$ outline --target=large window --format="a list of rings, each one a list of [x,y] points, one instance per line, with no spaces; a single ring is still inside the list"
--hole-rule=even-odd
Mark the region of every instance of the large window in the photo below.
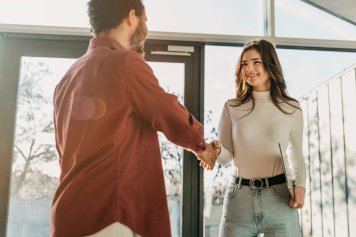
[[[87,9],[86,4],[88,0],[77,0],[73,1],[67,0],[58,1],[38,0],[25,1],[23,0],[0,0],[0,24],[12,24],[25,25],[48,26],[75,27],[89,27],[89,21],[86,13]]]
[[[150,0],[144,2],[148,19],[148,27],[152,31],[215,34],[246,35],[262,36],[264,32],[264,1],[256,0],[224,0],[220,1],[210,0],[196,0],[192,1],[186,0]],[[0,23],[25,25],[48,26],[79,27],[89,28],[89,20],[87,14],[87,4],[88,0],[81,0],[71,1],[67,0],[57,1],[35,0],[31,1],[15,0],[0,0]]]
[[[25,237],[49,236],[49,219],[52,200],[59,181],[60,172],[59,159],[55,146],[52,102],[54,88],[64,73],[74,61],[74,59],[29,57],[22,57],[21,64],[20,83],[18,91],[17,108],[16,131],[10,190],[10,204],[8,218],[7,237]],[[161,151],[167,194],[167,198],[171,223],[172,236],[177,237],[181,236],[181,215],[183,162],[183,150],[168,141],[163,134],[159,133]],[[150,66],[154,69],[156,75],[160,80],[160,84],[165,90],[177,95],[181,103],[183,103],[185,70],[184,63],[166,63],[150,62]]]
[[[299,99],[307,95],[312,90],[331,79],[338,74],[352,66],[356,61],[356,52],[339,52],[331,51],[309,50],[279,49],[276,49],[282,65],[284,76],[286,81],[289,94],[297,99]]]
[[[275,0],[276,36],[281,37],[299,38],[322,39],[345,40],[356,40],[356,26],[351,24],[312,6],[300,0]]]
[[[13,151],[12,172],[10,190],[10,204],[8,218],[7,237],[20,237],[25,236],[32,237],[49,235],[49,224],[50,208],[54,194],[59,182],[59,162],[57,152],[55,148],[52,97],[55,86],[73,61],[73,59],[55,58],[22,57],[20,77],[18,92],[15,137]]]
[[[158,134],[159,138],[165,183],[168,207],[170,219],[172,237],[182,237],[182,220],[182,199],[183,177],[183,149],[170,142],[164,135],[163,133],[159,132]],[[184,104],[185,64],[181,63],[153,62],[149,62],[149,63],[155,73],[155,75],[159,81],[160,86],[166,91],[176,95],[180,103]]]
[[[241,52],[241,47],[235,47],[211,46],[205,46],[205,91],[204,106],[205,116],[204,133],[207,138],[212,139],[217,139],[217,129],[224,102],[228,99],[235,97],[234,80],[234,74],[238,57]],[[222,168],[220,165],[216,165],[213,171],[204,171],[204,194],[205,200],[204,210],[205,232],[205,236],[208,237],[218,236],[219,227],[222,214],[222,208],[225,191],[233,170],[232,164]]]
[[[154,31],[173,32],[195,33],[212,34],[247,35],[263,35],[264,29],[264,1],[256,0],[222,0],[218,1],[214,0],[196,0],[192,1],[186,0],[171,0],[167,1],[159,0],[151,0],[146,2],[146,9],[148,17],[148,23],[149,29]]]

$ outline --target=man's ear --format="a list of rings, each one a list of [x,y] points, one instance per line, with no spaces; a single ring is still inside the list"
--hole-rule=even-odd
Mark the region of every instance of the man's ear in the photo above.
[[[130,26],[134,25],[137,19],[136,18],[136,14],[134,9],[130,10],[130,11],[127,18],[127,22],[129,26]]]

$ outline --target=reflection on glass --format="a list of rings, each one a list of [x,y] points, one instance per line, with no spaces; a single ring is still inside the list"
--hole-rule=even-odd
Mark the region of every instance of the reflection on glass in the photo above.
[[[21,61],[20,84],[18,90],[17,106],[16,129],[15,139],[13,151],[10,202],[7,232],[7,237],[41,237],[49,236],[49,218],[50,208],[53,196],[59,182],[59,166],[57,153],[55,147],[53,116],[52,96],[55,86],[61,77],[73,60],[69,59],[41,58],[23,57]]]
[[[166,137],[162,133],[158,132],[161,152],[166,187],[168,206],[171,225],[172,237],[181,237],[181,224],[182,202],[182,176],[183,154],[183,149],[168,141]],[[178,97],[179,102],[183,104],[184,98],[185,65],[181,63],[148,62],[152,68],[158,80],[160,85],[165,91],[175,95]]]
[[[350,196],[348,190],[351,190],[354,185],[355,176],[353,172],[348,172],[355,167],[353,160],[356,153],[356,144],[352,137],[355,132],[355,121],[356,115],[354,107],[356,100],[356,89],[355,85],[356,73],[356,63],[348,69],[341,72],[321,86],[309,93],[302,101],[303,110],[306,111],[304,119],[306,139],[303,145],[304,154],[309,162],[308,170],[310,189],[307,184],[306,202],[302,214],[302,222],[303,232],[308,236],[312,234],[318,236],[326,236],[330,233],[335,233],[335,236],[355,236],[355,228],[350,224],[355,214],[355,207],[356,199]]]
[[[276,31],[276,36],[283,37],[301,38],[320,39],[345,40],[356,40],[356,26],[328,13],[302,1],[296,0],[275,0],[275,7]]]

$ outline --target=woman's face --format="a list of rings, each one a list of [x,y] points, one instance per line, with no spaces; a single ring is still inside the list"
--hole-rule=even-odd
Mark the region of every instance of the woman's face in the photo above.
[[[252,86],[254,91],[266,91],[270,90],[270,82],[269,75],[265,69],[262,60],[260,53],[256,50],[255,49],[251,49],[246,51],[243,55],[241,65],[241,71],[243,80],[247,83]]]

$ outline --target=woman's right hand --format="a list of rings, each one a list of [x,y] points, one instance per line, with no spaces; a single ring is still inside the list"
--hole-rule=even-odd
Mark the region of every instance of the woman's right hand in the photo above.
[[[215,163],[219,154],[221,151],[221,145],[219,141],[218,140],[214,140],[209,144],[209,148],[213,148],[213,150],[209,149],[211,153],[212,152],[213,152],[215,157],[213,165],[212,165],[201,159],[199,159],[200,161],[199,167],[200,166],[206,169],[211,170],[212,170],[215,165]]]
[[[220,154],[221,150],[221,143],[217,140],[213,140],[213,146],[218,155]]]

